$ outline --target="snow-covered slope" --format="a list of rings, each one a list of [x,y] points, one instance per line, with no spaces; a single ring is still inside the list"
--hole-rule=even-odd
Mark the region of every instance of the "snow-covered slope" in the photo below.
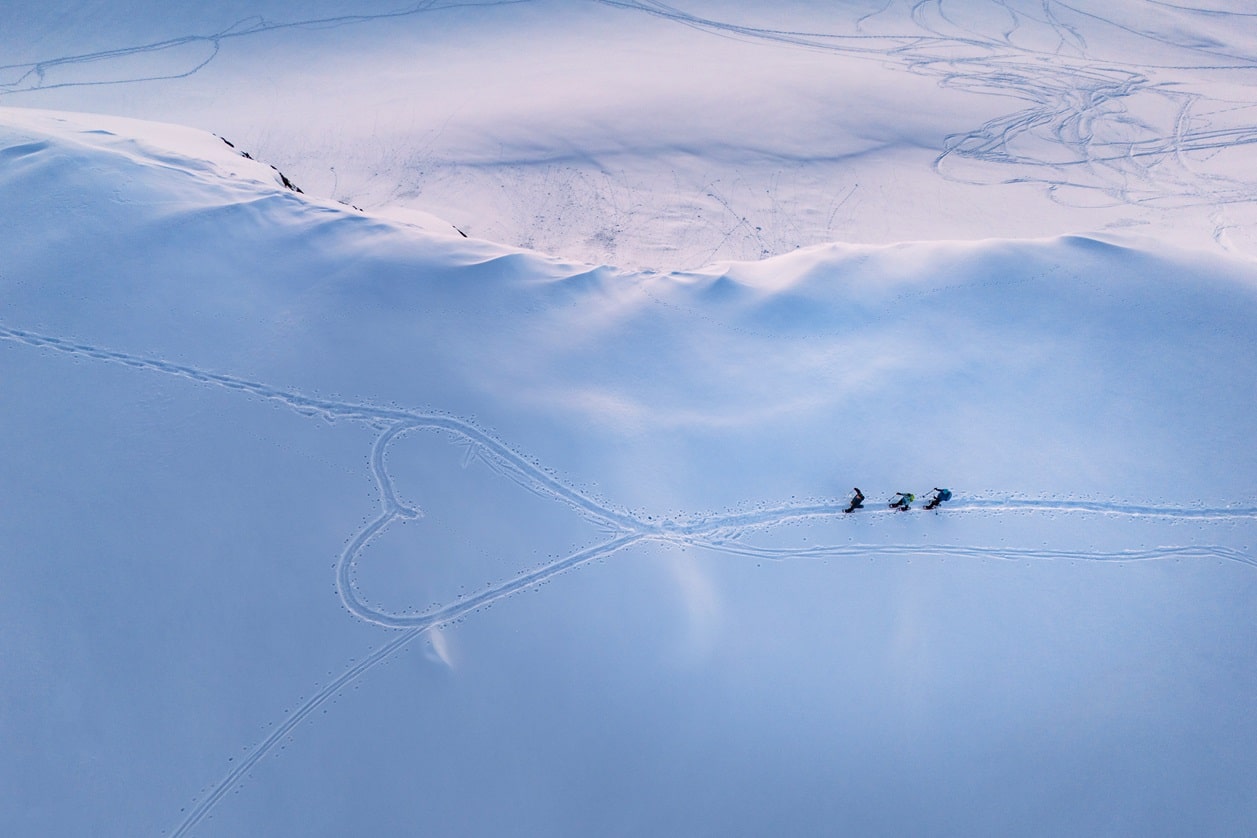
[[[757,259],[833,241],[886,244],[908,240],[1047,237],[1094,230],[1129,231],[1186,245],[1257,255],[1257,188],[1253,158],[1257,49],[1252,3],[1028,0],[778,0],[455,2],[240,0],[199,4],[18,1],[0,26],[0,104],[116,114],[200,126],[277,165],[308,191],[374,210],[404,208],[428,211],[477,236],[600,264],[663,269],[694,268],[719,259]]]
[[[1250,707],[1257,680],[1256,450],[1257,270],[1251,260],[1131,238],[1085,236],[809,248],[781,258],[663,274],[590,267],[465,237],[441,224],[410,226],[284,189],[276,171],[205,133],[129,120],[0,109],[0,375],[5,403],[0,415],[0,662],[0,808],[13,835],[1242,834],[1256,822],[1257,724]],[[891,513],[884,500],[946,484],[957,496],[939,512]],[[853,485],[870,496],[865,511],[841,513]]]

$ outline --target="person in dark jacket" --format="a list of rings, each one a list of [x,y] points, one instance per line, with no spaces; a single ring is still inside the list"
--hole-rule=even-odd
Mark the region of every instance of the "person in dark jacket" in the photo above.
[[[850,505],[843,511],[846,513],[850,513],[862,507],[865,497],[858,487],[853,489],[854,495],[851,500]]]

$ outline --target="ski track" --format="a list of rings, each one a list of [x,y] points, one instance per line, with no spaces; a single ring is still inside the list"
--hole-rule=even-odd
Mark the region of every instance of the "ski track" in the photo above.
[[[528,3],[532,0],[425,0],[399,9],[374,13],[352,14],[292,21],[272,21],[260,16],[243,18],[220,31],[207,34],[191,34],[143,44],[58,57],[25,63],[0,65],[0,74],[14,74],[13,80],[0,83],[0,96],[70,87],[91,86],[171,80],[192,76],[211,63],[218,55],[225,41],[292,29],[321,29],[400,19],[427,13],[469,8],[490,7]],[[162,75],[134,76],[110,80],[49,82],[47,78],[50,72],[82,65],[98,65],[109,61],[183,50],[189,47],[208,47],[208,56],[189,58],[187,67]]]
[[[1257,559],[1241,550],[1224,546],[1174,545],[1111,552],[974,546],[858,544],[763,548],[741,542],[743,534],[797,521],[844,518],[844,501],[823,501],[658,521],[611,508],[582,494],[480,428],[453,416],[324,399],[186,365],[125,353],[25,330],[0,325],[0,340],[69,355],[159,373],[237,391],[281,404],[304,415],[364,423],[379,432],[372,445],[369,461],[379,499],[379,513],[348,542],[336,563],[336,586],[341,602],[357,619],[400,632],[391,640],[341,673],[300,705],[193,805],[172,835],[183,836],[199,824],[246,775],[312,713],[374,667],[391,657],[432,627],[442,626],[571,570],[647,541],[773,561],[811,559],[931,555],[972,559],[1128,562],[1173,559],[1219,559],[1257,568]],[[395,614],[372,607],[357,592],[353,574],[363,550],[394,522],[421,517],[422,511],[404,504],[398,497],[388,466],[388,447],[406,433],[424,429],[445,431],[458,439],[493,470],[527,490],[567,506],[607,536],[601,542],[420,614]],[[1257,507],[1196,507],[1139,505],[1073,499],[975,498],[947,503],[946,513],[1070,513],[1134,519],[1189,519],[1218,522],[1257,520]],[[904,514],[885,508],[861,509],[860,516],[894,516]]]
[[[935,77],[945,87],[1030,102],[1031,106],[946,137],[933,166],[940,178],[963,183],[1038,183],[1060,202],[1062,189],[1101,194],[1115,202],[1138,206],[1153,202],[1187,206],[1253,202],[1254,184],[1250,179],[1196,173],[1192,166],[1210,153],[1257,143],[1257,128],[1237,115],[1226,119],[1239,124],[1218,127],[1220,112],[1200,113],[1205,105],[1221,105],[1224,110],[1257,112],[1257,102],[1216,102],[1172,82],[1155,82],[1151,74],[1158,70],[1238,73],[1257,70],[1257,55],[1231,53],[1206,43],[1179,43],[1151,28],[1144,29],[1056,0],[992,0],[985,6],[1003,22],[995,32],[962,24],[958,13],[981,11],[977,4],[952,0],[915,0],[907,14],[917,32],[883,35],[868,33],[865,25],[888,11],[892,3],[855,21],[855,35],[768,29],[698,16],[656,0],[597,0],[607,6],[645,13],[719,36],[900,63],[909,72]],[[1090,59],[1085,36],[1065,16],[1115,30],[1201,60],[1169,65]],[[1134,115],[1147,110],[1150,102],[1179,117],[1162,125]],[[1056,42],[1054,49],[1018,45],[1018,35],[1030,41],[1037,32]],[[1216,17],[1220,12],[1180,5],[1159,4],[1184,12]]]

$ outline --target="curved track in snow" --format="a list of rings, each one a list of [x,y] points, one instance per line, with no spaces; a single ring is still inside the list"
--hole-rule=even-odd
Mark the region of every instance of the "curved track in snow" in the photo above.
[[[272,20],[260,15],[245,17],[216,32],[193,33],[145,43],[54,57],[31,62],[0,65],[0,96],[68,87],[93,86],[179,79],[194,75],[214,61],[224,44],[232,40],[291,30],[315,30],[400,19],[427,13],[466,8],[511,5],[530,2],[530,0],[421,0],[404,7],[388,10],[289,20]],[[115,62],[122,66],[138,56],[170,61],[173,67],[166,72],[145,74],[124,70],[115,78],[65,79],[58,75],[81,66],[93,66],[95,73],[102,73],[98,66]]]
[[[844,518],[844,504],[839,501],[791,504],[748,511],[665,520],[645,519],[594,501],[483,430],[458,417],[317,398],[241,378],[0,325],[0,340],[222,387],[281,404],[299,413],[362,423],[378,431],[368,458],[378,494],[379,512],[347,543],[336,565],[336,588],[345,607],[362,621],[401,631],[393,639],[337,676],[298,707],[191,808],[173,834],[180,837],[196,826],[247,773],[313,712],[371,669],[428,631],[571,570],[644,542],[664,543],[768,560],[934,555],[972,559],[1101,561],[1120,562],[1177,559],[1217,559],[1257,567],[1257,558],[1235,548],[1213,545],[1170,545],[1119,551],[1100,551],[919,544],[854,544],[769,547],[746,544],[743,535],[794,521]],[[358,593],[353,574],[364,549],[393,524],[423,514],[400,501],[388,463],[389,446],[406,433],[435,428],[456,437],[499,474],[535,494],[565,505],[606,535],[601,542],[422,613],[396,614],[373,607]],[[1056,513],[1096,515],[1129,519],[1187,519],[1224,522],[1257,519],[1257,507],[1196,507],[1140,505],[1073,499],[978,498],[948,503],[946,513]],[[860,512],[861,517],[902,515],[889,509],[872,507]]]
[[[1122,8],[1093,12],[1060,0],[965,2],[954,0],[914,0],[907,12],[911,32],[893,25],[890,4],[857,20],[858,34],[788,31],[699,16],[658,0],[598,0],[605,5],[645,13],[715,35],[898,63],[910,72],[937,78],[941,86],[1022,101],[1028,105],[946,138],[933,166],[941,178],[968,183],[1038,183],[1060,202],[1107,200],[1115,204],[1208,205],[1252,202],[1254,184],[1246,178],[1226,178],[1197,171],[1198,163],[1219,151],[1257,144],[1257,102],[1216,100],[1155,76],[1157,69],[1248,74],[1257,71],[1257,56],[1202,39],[1174,39],[1148,20],[1136,24],[1121,18]],[[1092,56],[1084,31],[1067,17],[1100,30],[1124,33],[1182,60],[1163,65]],[[1246,16],[1187,5],[1161,4],[1182,14]],[[871,29],[880,22],[895,34],[876,34]],[[1079,192],[1078,198],[1065,198],[1065,189]]]

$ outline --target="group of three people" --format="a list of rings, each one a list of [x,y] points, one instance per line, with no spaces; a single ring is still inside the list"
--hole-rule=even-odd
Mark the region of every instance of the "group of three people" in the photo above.
[[[948,489],[935,487],[932,491],[933,495],[924,508],[929,511],[936,508],[942,503],[951,499],[953,493]],[[893,500],[888,504],[890,508],[902,511],[907,511],[916,499],[915,495],[911,493],[896,493]],[[843,512],[850,513],[862,507],[865,497],[858,487],[853,489],[854,495],[849,506]]]

